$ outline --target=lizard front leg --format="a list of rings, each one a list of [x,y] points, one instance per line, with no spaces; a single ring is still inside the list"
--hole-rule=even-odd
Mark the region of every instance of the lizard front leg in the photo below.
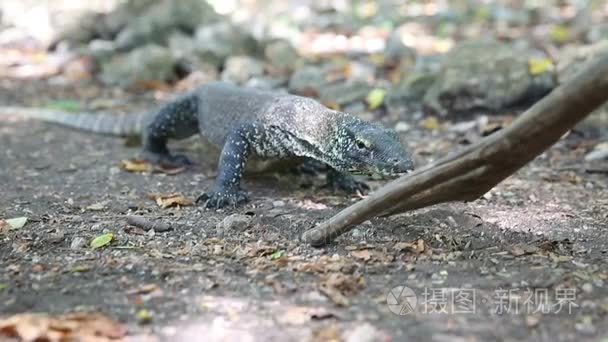
[[[327,184],[333,191],[340,190],[344,191],[344,192],[353,194],[358,193],[365,194],[370,188],[366,183],[356,180],[352,175],[345,173],[340,172],[330,167],[327,173]]]
[[[167,147],[167,143],[169,139],[185,139],[199,132],[198,123],[198,98],[194,95],[190,94],[167,104],[162,107],[150,117],[149,121],[146,125],[142,135],[143,145],[143,151],[142,155],[144,159],[151,163],[174,167],[193,165],[186,156],[177,154],[171,154]]]
[[[215,185],[212,191],[209,191],[201,195],[196,202],[204,202],[205,207],[217,209],[227,206],[234,206],[247,200],[246,192],[240,189],[240,182],[249,156],[252,151],[251,143],[256,133],[259,134],[258,129],[255,125],[244,125],[230,134],[227,138],[222,150],[218,168],[218,172]]]

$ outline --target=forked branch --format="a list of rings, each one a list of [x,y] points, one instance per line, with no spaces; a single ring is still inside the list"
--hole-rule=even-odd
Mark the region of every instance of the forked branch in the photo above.
[[[372,217],[383,215],[389,215],[449,201],[473,201],[532,160],[556,142],[572,127],[608,100],[608,56],[604,55],[590,62],[574,77],[568,82],[558,87],[524,113],[508,127],[483,139],[459,152],[441,159],[408,175],[402,177],[387,184],[368,197],[346,208],[316,227],[305,232],[302,237],[303,241],[319,246],[330,242],[356,225]]]

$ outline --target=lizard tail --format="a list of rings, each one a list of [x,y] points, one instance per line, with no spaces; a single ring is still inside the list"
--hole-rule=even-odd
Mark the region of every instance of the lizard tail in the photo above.
[[[86,131],[98,134],[123,137],[139,135],[143,131],[145,119],[148,113],[128,114],[90,113],[79,112],[75,113],[45,109],[18,107],[0,107],[0,117],[4,115],[15,115],[18,117],[39,120],[78,130]]]

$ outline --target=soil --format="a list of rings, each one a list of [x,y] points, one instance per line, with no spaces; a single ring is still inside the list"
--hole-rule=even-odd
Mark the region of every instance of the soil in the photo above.
[[[120,168],[120,161],[137,156],[138,148],[128,147],[122,139],[95,135],[12,117],[0,124],[0,218],[28,217],[26,226],[0,234],[0,313],[100,311],[127,324],[131,338],[186,341],[206,335],[207,340],[338,340],[361,341],[389,340],[476,341],[592,341],[608,334],[608,233],[608,171],[583,162],[584,154],[595,142],[573,131],[558,144],[475,202],[446,204],[366,222],[325,248],[314,248],[299,242],[300,234],[359,198],[326,190],[322,178],[286,173],[270,173],[246,178],[244,186],[251,194],[250,203],[232,210],[208,211],[197,205],[161,209],[149,194],[179,194],[193,200],[212,185],[215,171],[192,139],[172,146],[191,157],[199,166],[174,175],[159,173],[131,173]],[[77,87],[51,85],[42,81],[0,82],[0,102],[7,105],[34,105],[67,98],[87,103],[100,98],[110,98],[134,110],[151,106],[153,93],[119,93],[93,85]],[[431,132],[414,123],[405,136],[421,165],[459,148],[462,140],[444,130]],[[126,224],[129,214],[170,225],[172,230],[157,232]],[[95,250],[88,244],[103,233],[114,233],[113,242]],[[402,285],[414,291],[417,306],[409,313],[406,303]],[[229,225],[224,219],[236,213],[243,224]],[[373,189],[382,185],[383,181],[369,181]]]

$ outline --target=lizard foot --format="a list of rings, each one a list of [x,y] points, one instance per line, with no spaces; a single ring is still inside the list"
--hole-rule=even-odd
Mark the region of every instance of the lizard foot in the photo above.
[[[315,160],[309,159],[302,163],[297,166],[295,170],[297,174],[315,175],[319,174],[319,173],[327,171],[327,166],[321,162]]]
[[[366,183],[358,181],[353,177],[351,175],[339,173],[329,172],[327,175],[327,183],[330,188],[334,191],[343,191],[347,193],[354,194],[358,193],[365,194],[370,188]]]
[[[173,154],[162,154],[150,152],[143,152],[143,158],[147,161],[153,164],[158,165],[165,167],[174,168],[187,167],[195,164],[186,156],[181,154],[171,155]]]
[[[248,199],[246,192],[242,190],[221,190],[219,191],[213,191],[207,192],[203,194],[197,198],[196,203],[204,203],[204,207],[210,209],[219,209],[228,206],[236,207],[239,204],[247,201]]]

